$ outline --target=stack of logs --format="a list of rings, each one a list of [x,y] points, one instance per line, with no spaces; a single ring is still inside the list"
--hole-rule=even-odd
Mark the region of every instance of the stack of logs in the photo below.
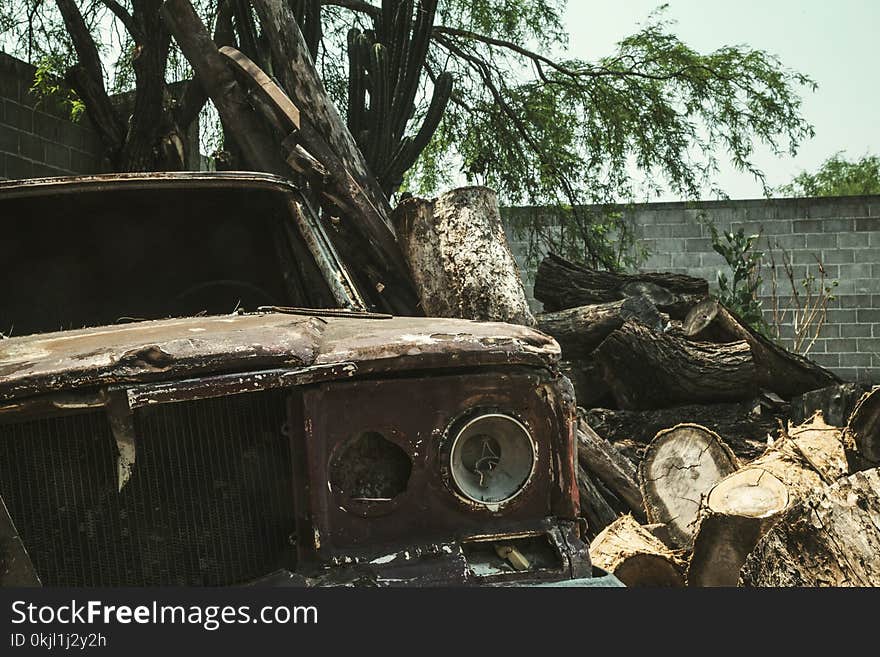
[[[843,383],[832,373],[768,340],[709,295],[706,280],[673,274],[625,275],[587,269],[552,255],[543,260],[535,280],[535,294],[547,311],[537,316],[538,326],[561,343],[564,369],[575,385],[579,406],[578,433],[579,480],[582,514],[587,519],[593,562],[632,586],[705,586],[880,585],[880,390]]]

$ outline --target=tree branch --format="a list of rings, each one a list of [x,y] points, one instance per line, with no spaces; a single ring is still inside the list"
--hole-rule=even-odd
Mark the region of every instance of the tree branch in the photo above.
[[[366,14],[372,18],[377,19],[381,17],[382,9],[363,0],[321,0],[321,5],[336,6]]]
[[[104,83],[103,70],[97,46],[74,0],[56,0],[56,4],[61,14],[77,55],[78,63],[67,73],[68,80],[83,100],[86,106],[89,117],[101,137],[105,148],[112,159],[117,158],[125,139],[125,129],[108,94]]]
[[[140,40],[142,36],[131,14],[115,0],[99,0],[105,6],[120,20],[131,35],[136,41]]]

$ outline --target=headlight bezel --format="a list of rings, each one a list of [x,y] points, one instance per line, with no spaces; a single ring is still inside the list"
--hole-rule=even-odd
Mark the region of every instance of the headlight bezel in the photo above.
[[[472,510],[494,513],[514,507],[519,500],[524,498],[533,485],[538,464],[541,457],[539,444],[527,420],[512,410],[505,408],[478,406],[461,413],[449,423],[439,447],[439,460],[441,475],[444,485],[457,501]],[[526,441],[530,454],[527,473],[523,480],[511,494],[502,499],[494,501],[481,500],[469,494],[459,480],[455,460],[457,447],[462,439],[468,437],[467,432],[480,422],[489,419],[500,419],[510,422]]]

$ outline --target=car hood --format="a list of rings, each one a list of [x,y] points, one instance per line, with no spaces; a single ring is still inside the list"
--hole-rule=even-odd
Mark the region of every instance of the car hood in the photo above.
[[[33,335],[0,340],[0,400],[89,386],[183,378],[201,374],[251,371],[268,368],[294,368],[324,367],[338,363],[352,363],[358,373],[497,364],[553,365],[559,358],[559,346],[552,338],[535,330],[515,325],[454,319],[395,317],[347,317],[274,313],[265,313],[158,320]]]

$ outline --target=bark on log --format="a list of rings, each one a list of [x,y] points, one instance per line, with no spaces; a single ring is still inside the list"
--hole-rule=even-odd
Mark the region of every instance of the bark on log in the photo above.
[[[880,386],[867,393],[861,398],[848,421],[846,431],[847,436],[854,444],[860,457],[875,465],[880,462]]]
[[[634,520],[631,515],[623,516],[603,530],[590,544],[590,555],[593,564],[613,574],[628,587],[683,587],[684,583],[680,561],[675,556],[664,544]]]
[[[188,0],[167,0],[162,8],[164,18],[182,51],[194,70],[206,92],[212,99],[225,126],[235,134],[236,143],[250,166],[254,170],[286,175],[288,170],[277,144],[265,130],[258,116],[252,109],[243,90],[237,84],[225,58],[221,54],[201,20]]]
[[[776,587],[781,586],[880,586],[880,470],[873,469],[843,478],[827,488],[818,488],[805,499],[790,508],[759,542],[746,560],[741,572],[740,584],[746,586]]]
[[[609,386],[618,406],[625,409],[661,408],[689,403],[725,401],[739,401],[753,398],[757,391],[754,365],[749,345],[744,341],[720,345],[692,342],[660,332],[655,332],[631,319],[609,335],[594,352],[597,361],[602,366],[603,378]]]
[[[603,379],[601,373],[601,369],[593,359],[573,361],[560,361],[560,372],[569,378],[574,388],[578,405],[585,407],[613,405],[613,399],[610,389]]]
[[[620,327],[628,319],[637,320],[656,331],[662,331],[664,324],[663,318],[651,301],[645,295],[616,301],[568,309],[552,313],[540,313],[536,319],[540,330],[554,337],[561,346],[564,359],[571,361],[588,359],[592,351],[613,331]]]
[[[753,355],[758,383],[761,387],[774,392],[787,399],[814,390],[841,383],[840,379],[830,371],[803,357],[786,350],[754,330],[731,311],[714,299],[708,298],[692,308],[685,319],[683,328],[686,336],[692,339],[725,343],[743,340],[748,343]]]
[[[578,478],[579,499],[581,515],[587,520],[587,537],[594,537],[606,527],[612,523],[618,518],[618,514],[601,494],[588,474],[582,467],[578,466],[577,472]]]
[[[824,422],[820,413],[816,413],[809,421],[789,430],[760,457],[718,483],[708,494],[700,511],[700,523],[694,541],[693,553],[687,581],[694,586],[733,586],[737,584],[741,567],[758,542],[790,504],[846,474],[846,462],[841,441],[841,430]]]
[[[646,445],[662,430],[680,423],[690,423],[702,425],[718,434],[741,460],[746,461],[760,456],[765,450],[768,443],[768,436],[775,439],[781,420],[787,417],[787,406],[776,406],[759,399],[748,402],[701,405],[694,404],[660,409],[637,411],[594,408],[585,411],[584,416],[587,423],[601,436],[617,447],[622,441],[631,446],[631,440]]]
[[[640,476],[647,517],[650,523],[665,523],[669,528],[670,537],[680,548],[687,549],[691,547],[703,496],[719,481],[737,470],[739,465],[734,454],[717,434],[699,425],[683,424],[660,432],[648,448],[640,468]]]
[[[579,464],[588,472],[593,474],[599,479],[621,500],[626,504],[632,514],[641,521],[645,520],[644,503],[642,493],[637,482],[638,472],[631,462],[606,441],[595,433],[583,419],[579,419],[577,434],[577,445]]]
[[[594,270],[572,263],[551,253],[540,264],[536,276],[534,293],[536,298],[544,304],[545,311],[554,312],[570,308],[619,300],[632,296],[648,296],[654,305],[674,318],[679,319],[685,316],[692,305],[708,294],[708,284],[706,280],[673,273],[647,273],[633,275]]]
[[[274,72],[280,79],[285,90],[301,112],[301,129],[294,134],[295,140],[285,142],[292,151],[299,142],[321,163],[333,182],[333,194],[339,201],[346,216],[339,229],[344,236],[339,247],[350,261],[359,262],[360,274],[368,279],[381,307],[396,314],[417,315],[418,298],[390,223],[390,206],[350,132],[328,94],[316,69],[308,47],[289,4],[280,0],[255,0],[254,5],[277,67]]]
[[[495,192],[485,187],[467,187],[450,191],[433,200],[411,198],[401,203],[395,210],[392,216],[399,240],[409,265],[409,270],[419,292],[421,307],[426,315],[436,317],[454,317],[486,321],[498,321],[533,326],[537,324],[529,308],[519,271],[506,239]]]
[[[708,494],[695,537],[687,574],[688,586],[704,587],[715,586],[736,586],[743,563],[758,541],[786,509],[789,503],[788,489],[782,482],[770,473],[759,468],[747,468],[732,474],[714,486]]]
[[[816,411],[822,411],[825,421],[830,425],[842,427],[846,425],[855,407],[864,394],[870,390],[871,386],[867,384],[851,383],[838,384],[808,392],[793,398],[791,402],[791,421],[796,424],[800,424],[813,416]]]

